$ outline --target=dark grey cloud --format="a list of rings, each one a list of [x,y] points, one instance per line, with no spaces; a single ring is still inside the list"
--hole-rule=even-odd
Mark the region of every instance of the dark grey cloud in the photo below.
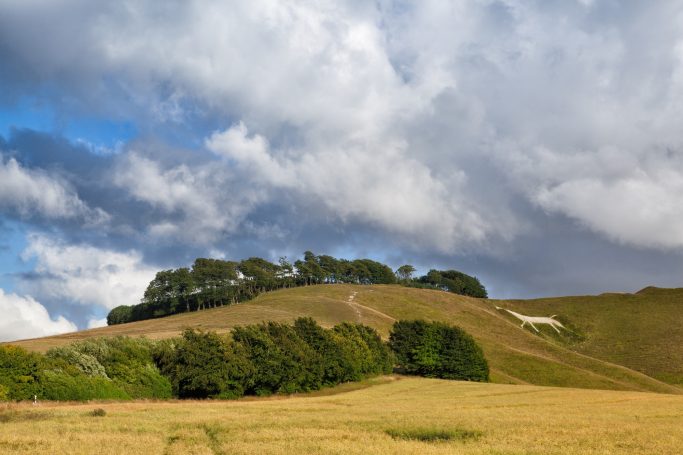
[[[37,267],[35,280],[23,280],[27,292],[53,308],[91,298],[102,309],[113,303],[87,289],[92,280],[127,276],[125,266],[143,276],[154,268],[187,265],[197,256],[296,256],[306,249],[343,256],[368,256],[397,265],[408,262],[420,267],[458,268],[480,276],[497,297],[631,290],[650,284],[673,285],[680,274],[683,248],[683,137],[678,121],[683,113],[683,11],[678,2],[513,1],[469,2],[332,2],[275,4],[257,1],[229,6],[206,2],[139,2],[134,8],[125,4],[65,0],[58,2],[15,2],[0,6],[0,104],[8,109],[29,98],[52,108],[58,124],[53,134],[17,129],[0,141],[4,173],[14,179],[0,190],[3,216],[25,221],[36,232],[28,243]],[[134,124],[137,135],[109,154],[99,154],[64,133],[70,123],[87,117]],[[96,257],[82,276],[58,263],[67,254]],[[78,304],[69,309],[69,317],[82,322],[93,308]],[[59,293],[46,292],[56,277],[66,283]]]

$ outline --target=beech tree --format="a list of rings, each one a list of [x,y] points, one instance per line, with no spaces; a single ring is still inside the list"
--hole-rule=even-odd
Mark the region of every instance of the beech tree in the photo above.
[[[396,274],[399,279],[406,281],[411,279],[413,273],[417,270],[411,265],[407,264],[401,266],[396,270]]]

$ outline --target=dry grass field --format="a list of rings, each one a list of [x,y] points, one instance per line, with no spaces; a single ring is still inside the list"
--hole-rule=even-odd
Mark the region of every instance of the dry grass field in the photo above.
[[[0,410],[0,453],[7,454],[238,454],[298,454],[302,453],[355,454],[613,454],[619,453],[680,454],[683,446],[683,396],[649,393],[473,383],[402,377],[377,378],[362,389],[349,391],[342,387],[321,396],[298,396],[234,401],[132,402],[74,404],[4,405]],[[97,408],[105,411],[103,416],[92,415]]]
[[[266,320],[291,321],[300,316],[310,316],[326,327],[345,321],[362,322],[377,328],[385,337],[395,319],[412,319],[421,318],[445,321],[462,327],[480,343],[490,364],[492,382],[503,383],[679,393],[683,392],[675,375],[683,366],[683,304],[677,304],[681,299],[642,295],[626,306],[620,296],[575,297],[529,301],[498,301],[475,299],[439,291],[390,286],[321,285],[277,291],[264,294],[247,303],[168,317],[13,343],[32,350],[45,351],[51,347],[90,337],[119,335],[144,336],[155,339],[177,336],[184,327],[191,327],[226,332],[232,327]],[[552,329],[542,328],[540,334],[519,327],[519,322],[508,314],[495,309],[496,305],[514,309],[523,313],[545,315],[556,313],[570,330],[558,336]],[[646,321],[649,312],[659,315],[651,322]],[[639,329],[644,323],[652,339],[647,339],[644,329]],[[348,301],[349,296],[356,292],[353,302]]]

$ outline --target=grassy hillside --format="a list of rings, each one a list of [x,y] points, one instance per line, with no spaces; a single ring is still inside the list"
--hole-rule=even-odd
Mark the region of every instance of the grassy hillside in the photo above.
[[[213,401],[100,403],[78,404],[53,403],[0,406],[0,454],[127,454],[143,452],[153,454],[281,454],[285,453],[368,454],[606,454],[625,453],[678,454],[683,440],[681,421],[683,396],[633,392],[584,390],[474,383],[417,378],[377,378],[372,387],[330,395],[241,400],[235,402]],[[434,435],[451,439],[429,442]],[[95,409],[102,409],[98,416],[92,415]]]
[[[642,368],[642,364],[636,365],[639,355],[629,359],[603,356],[594,347],[603,342],[626,344],[630,338],[607,324],[616,318],[608,315],[592,320],[587,310],[593,308],[597,314],[604,310],[599,306],[583,305],[584,313],[571,308],[581,308],[581,298],[565,298],[575,303],[564,308],[561,303],[566,299],[548,299],[540,301],[494,301],[474,299],[438,291],[389,286],[325,285],[291,289],[264,294],[250,302],[233,306],[114,326],[52,337],[15,342],[29,349],[41,351],[76,340],[94,336],[113,335],[146,336],[152,338],[163,338],[177,335],[184,327],[196,327],[224,332],[235,326],[267,320],[290,321],[300,316],[311,316],[327,327],[346,320],[358,321],[375,327],[385,336],[396,319],[422,318],[445,321],[459,325],[475,337],[482,346],[489,361],[493,382],[624,390],[633,390],[680,393],[682,389],[620,365]],[[518,321],[506,313],[496,309],[495,305],[514,308],[525,314],[549,315],[550,308],[572,331],[558,336],[550,329],[544,329],[541,335],[519,327]],[[650,327],[653,333],[678,333],[678,341],[682,341],[679,328],[668,327],[677,319],[671,317],[662,319],[659,325]],[[666,343],[673,355],[680,356],[681,342]],[[661,370],[657,370],[658,377],[665,379]],[[652,341],[651,349],[656,350],[656,342]],[[624,313],[623,318],[628,319],[628,313]],[[629,352],[628,346],[621,351]]]
[[[543,336],[551,340],[556,340],[576,351],[590,356],[626,366],[664,381],[683,386],[683,289],[662,289],[649,287],[635,294],[618,294],[614,293],[591,296],[552,298],[522,301],[496,302],[499,306],[509,308],[524,314],[545,315],[558,314],[558,320],[565,322],[573,329],[574,334],[556,336],[552,330],[543,330]]]

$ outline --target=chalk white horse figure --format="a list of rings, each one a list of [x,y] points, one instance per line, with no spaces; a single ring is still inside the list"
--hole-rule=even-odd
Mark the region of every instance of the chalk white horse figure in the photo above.
[[[557,327],[562,327],[560,328],[567,329],[558,321],[553,318],[557,315],[553,315],[549,317],[544,317],[528,316],[517,313],[513,311],[496,306],[496,310],[504,310],[508,312],[517,318],[522,321],[521,327],[523,328],[526,323],[528,323],[538,332],[539,332],[538,328],[533,323],[542,324],[548,324],[559,333],[560,333]]]

